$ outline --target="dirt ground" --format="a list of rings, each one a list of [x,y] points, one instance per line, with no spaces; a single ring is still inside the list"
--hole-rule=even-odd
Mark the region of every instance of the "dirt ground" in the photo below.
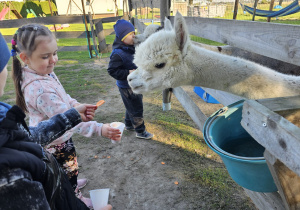
[[[151,117],[153,112],[162,112],[161,104],[162,96],[161,94],[144,95],[145,120],[148,131],[154,133],[155,137],[151,140],[140,140],[135,137],[135,132],[131,131],[124,131],[121,144],[112,144],[109,139],[103,138],[84,138],[80,136],[74,136],[74,140],[77,146],[78,160],[80,167],[80,177],[88,178],[89,181],[87,185],[82,191],[85,196],[89,196],[89,190],[104,188],[110,188],[109,202],[115,210],[172,210],[205,209],[256,209],[252,202],[246,195],[243,189],[231,180],[228,180],[226,184],[231,185],[232,191],[222,194],[211,186],[207,186],[200,182],[195,182],[193,178],[195,170],[202,167],[203,169],[212,168],[220,169],[225,171],[224,166],[220,158],[208,149],[206,157],[195,154],[187,154],[187,152],[177,146],[164,143],[163,139],[168,138],[168,134],[160,130],[159,125],[152,125],[153,121]],[[101,117],[102,122],[108,123],[113,121],[122,119],[125,111],[114,79],[106,73],[107,59],[101,59],[91,64],[91,68],[105,69],[100,72],[105,80],[112,85],[107,85],[109,89],[107,94],[99,94],[106,102],[97,112],[97,116]],[[208,115],[219,109],[220,105],[205,104],[199,100],[202,106],[205,107]],[[186,114],[174,96],[172,99],[172,110],[180,112],[186,117]],[[87,98],[85,102],[96,101],[95,98]],[[199,131],[199,141],[203,141],[202,133]],[[190,158],[187,165],[186,159]],[[192,90],[190,87],[186,90]]]

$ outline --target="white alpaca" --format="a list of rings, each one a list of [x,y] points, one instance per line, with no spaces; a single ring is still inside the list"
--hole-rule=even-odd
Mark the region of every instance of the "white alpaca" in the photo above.
[[[215,52],[193,45],[190,40],[185,21],[181,14],[177,13],[175,19],[174,30],[169,22],[165,23],[165,29],[157,32],[152,35],[136,48],[136,53],[134,57],[134,62],[139,68],[128,76],[129,85],[135,93],[142,93],[154,90],[161,89],[172,88],[184,85],[200,86],[225,91],[245,98],[254,99],[300,95],[300,77],[292,76],[279,73],[273,70],[250,61],[245,60],[241,58],[229,56]]]
[[[150,35],[160,30],[162,28],[158,25],[154,24],[151,24],[147,26],[142,34],[135,35],[134,42],[135,46],[139,45],[141,43],[147,39]]]

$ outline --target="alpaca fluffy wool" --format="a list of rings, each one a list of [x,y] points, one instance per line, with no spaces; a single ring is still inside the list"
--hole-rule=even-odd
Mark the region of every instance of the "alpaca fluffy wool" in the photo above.
[[[241,58],[231,56],[208,50],[192,44],[190,40],[189,35],[185,21],[181,14],[177,13],[175,17],[174,28],[172,28],[170,21],[165,21],[165,29],[157,32],[153,34],[137,47],[133,62],[137,65],[138,69],[128,76],[129,85],[135,93],[143,93],[154,90],[170,88],[186,85],[199,86],[228,92],[245,98],[254,99],[293,96],[298,95],[300,91],[300,77],[282,74],[271,69]]]

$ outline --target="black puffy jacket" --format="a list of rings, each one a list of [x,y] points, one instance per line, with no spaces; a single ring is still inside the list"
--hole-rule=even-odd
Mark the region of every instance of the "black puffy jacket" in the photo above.
[[[20,209],[60,209],[65,210],[70,209],[88,209],[84,203],[76,197],[72,187],[67,177],[52,155],[44,151],[40,145],[33,142],[40,142],[42,138],[50,138],[46,141],[56,140],[57,135],[62,135],[67,130],[75,126],[82,121],[76,109],[72,109],[62,114],[57,115],[50,119],[42,122],[36,127],[28,127],[24,121],[25,115],[19,107],[14,106],[7,111],[5,116],[0,123],[0,209],[11,209],[15,210]]]

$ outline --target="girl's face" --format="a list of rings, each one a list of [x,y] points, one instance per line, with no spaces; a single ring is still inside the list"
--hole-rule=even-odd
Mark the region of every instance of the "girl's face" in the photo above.
[[[7,69],[6,65],[0,74],[0,96],[2,96],[4,92],[4,88],[6,83],[8,71],[7,73]]]
[[[54,69],[54,67],[58,60],[57,51],[58,49],[56,40],[54,38],[44,37],[38,37],[36,41],[37,42],[37,46],[35,51],[33,51],[33,52],[30,57],[29,57],[25,55],[23,56],[25,59],[23,61],[27,64],[29,68],[35,71],[39,74],[43,75],[52,73]],[[19,56],[22,57],[21,55]]]
[[[123,41],[125,44],[130,45],[134,45],[134,42],[135,32],[133,32],[127,36]]]

